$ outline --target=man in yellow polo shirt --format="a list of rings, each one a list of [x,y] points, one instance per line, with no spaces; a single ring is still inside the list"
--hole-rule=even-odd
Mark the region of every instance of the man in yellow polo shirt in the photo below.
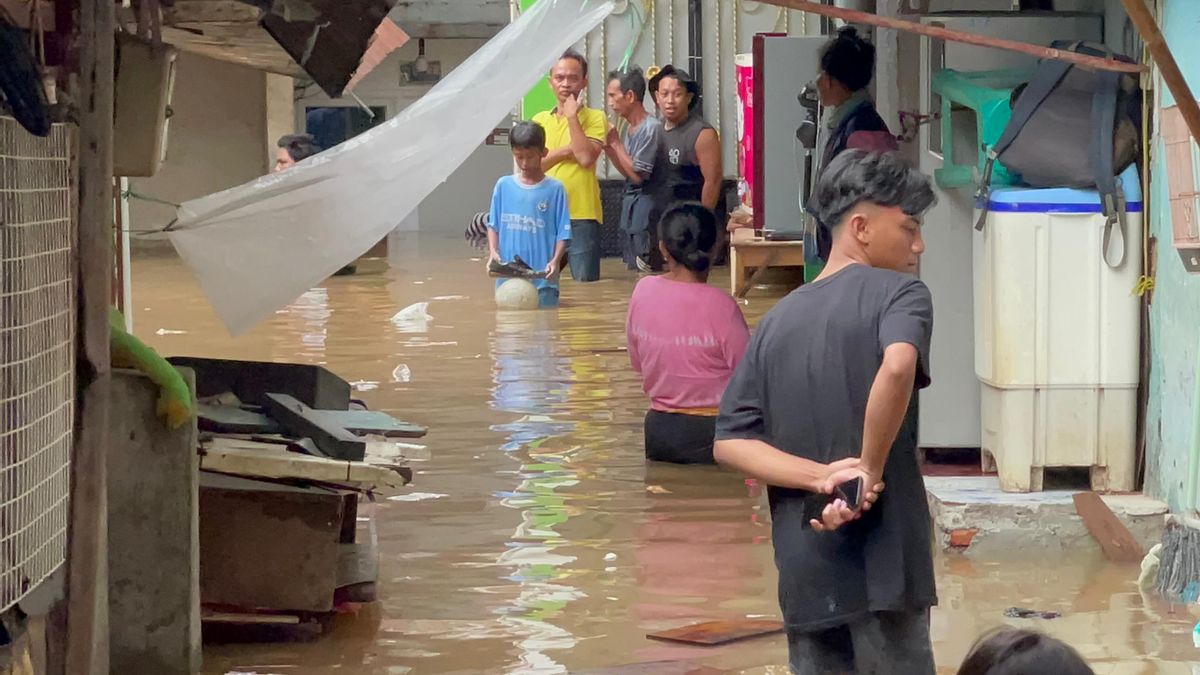
[[[600,225],[602,221],[602,210],[600,188],[596,172],[596,164],[606,140],[608,124],[603,111],[582,106],[579,99],[587,84],[588,67],[586,59],[575,51],[566,51],[550,72],[550,84],[558,99],[556,109],[535,114],[532,121],[544,127],[549,153],[543,161],[543,170],[564,184],[568,198],[572,234],[568,249],[568,259],[573,279],[582,282],[597,281],[600,275]]]

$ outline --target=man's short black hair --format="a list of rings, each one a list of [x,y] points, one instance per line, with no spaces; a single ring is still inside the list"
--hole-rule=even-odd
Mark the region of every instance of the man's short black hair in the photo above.
[[[515,124],[510,134],[510,146],[515,149],[525,149],[546,150],[546,138],[544,129],[540,124],[529,121],[522,121]]]
[[[820,55],[820,67],[822,71],[842,84],[853,93],[868,87],[873,77],[876,51],[874,46],[858,35],[857,29],[851,26],[845,26],[822,48]]]
[[[647,86],[645,78],[641,68],[635,67],[626,70],[614,70],[609,75],[609,82],[614,81],[618,81],[622,93],[632,92],[636,101],[644,101]]]
[[[569,49],[563,53],[559,60],[573,60],[580,64],[583,76],[587,78],[588,72],[588,63],[586,58],[578,52],[572,49]]]
[[[283,136],[277,141],[277,146],[286,150],[293,161],[299,162],[321,152],[321,148],[317,144],[315,139],[312,135],[306,134],[292,134]]]
[[[846,150],[834,158],[819,178],[809,203],[809,212],[821,224],[831,230],[837,228],[848,213],[859,203],[868,203],[884,207],[897,207],[911,217],[918,217],[930,209],[937,201],[929,178],[895,153],[875,153],[862,150]]]

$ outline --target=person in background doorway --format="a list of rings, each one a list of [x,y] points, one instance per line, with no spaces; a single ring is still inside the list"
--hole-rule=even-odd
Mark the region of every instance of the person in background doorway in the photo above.
[[[915,389],[930,385],[928,370],[933,308],[929,289],[913,275],[924,247],[919,219],[936,201],[930,180],[894,154],[849,150],[833,160],[819,180],[812,201],[819,220],[832,226],[834,248],[821,276],[786,296],[764,317],[723,398],[716,431],[715,459],[768,484],[781,607],[788,635],[790,667],[796,674],[869,673],[880,675],[935,675],[928,611],[936,603],[930,515],[916,451]],[[826,475],[824,492],[846,483],[871,492],[887,487],[870,513],[835,534],[820,533],[806,513],[824,503],[806,473],[812,462],[828,463],[849,458],[861,461],[859,467]]]
[[[877,152],[892,152],[898,149],[897,141],[876,109],[868,89],[874,75],[875,61],[875,47],[860,36],[854,27],[847,26],[842,28],[825,46],[820,55],[821,71],[817,79],[817,87],[821,104],[826,110],[827,140],[820,157],[819,177],[833,160],[846,150],[855,149]],[[832,243],[829,229],[816,224],[813,264],[819,265],[828,260]]]
[[[974,646],[958,670],[956,675],[1042,675],[1048,673],[1059,675],[1094,675],[1094,671],[1090,668],[1077,651],[1062,641],[1032,630],[1006,628],[984,635]]]
[[[667,162],[666,187],[669,201],[698,201],[719,216],[722,203],[723,168],[720,141],[715,129],[695,111],[700,93],[697,84],[686,71],[667,65],[650,80],[650,90],[662,114]]]
[[[713,442],[717,410],[723,392],[743,356],[749,339],[749,329],[737,303],[728,294],[706,284],[719,234],[716,219],[710,210],[696,202],[674,204],[664,215],[658,228],[659,247],[668,267],[665,275],[642,278],[635,288],[629,303],[626,332],[628,349],[633,368],[643,377],[644,389],[651,402],[645,421],[645,450],[647,459],[686,464],[713,464]]]
[[[655,272],[661,271],[663,263],[657,244],[657,227],[663,208],[663,188],[666,170],[661,121],[648,113],[645,107],[646,79],[639,68],[611,72],[607,88],[607,101],[613,112],[627,122],[627,129],[620,135],[615,128],[610,129],[605,149],[607,157],[626,179],[621,214],[622,255],[628,269]]]
[[[321,151],[313,136],[308,134],[283,135],[277,143],[276,161],[274,167],[274,172],[279,172],[290,168],[297,163],[317,154]]]
[[[569,202],[572,234],[568,255],[572,278],[582,282],[597,281],[600,276],[602,206],[599,182],[596,173],[596,163],[607,140],[608,124],[603,111],[583,106],[580,97],[586,89],[588,80],[588,65],[586,59],[575,51],[566,51],[550,72],[550,84],[559,102],[554,109],[536,114],[531,120],[545,129],[549,153],[541,163],[547,175],[560,181],[565,187]]]
[[[560,262],[572,235],[566,192],[561,182],[546,175],[541,163],[547,153],[544,129],[532,122],[520,122],[514,126],[510,136],[511,149],[518,170],[517,174],[502,177],[495,186],[487,225],[489,260],[510,263],[518,256],[533,269],[544,271],[545,277],[531,280],[538,291],[540,308],[557,307],[559,298],[558,280]],[[497,279],[496,286],[500,286],[504,279]]]
[[[303,160],[320,153],[322,149],[318,146],[314,137],[309,134],[292,134],[282,136],[277,142],[277,148],[276,159],[273,170],[274,173],[285,171]],[[357,270],[357,264],[351,263],[337,271],[333,276],[343,276],[354,275]]]

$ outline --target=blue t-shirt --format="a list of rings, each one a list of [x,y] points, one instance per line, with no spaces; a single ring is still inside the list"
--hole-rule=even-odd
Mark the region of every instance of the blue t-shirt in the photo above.
[[[571,235],[568,202],[564,186],[559,180],[547,176],[537,185],[525,185],[516,176],[508,175],[498,180],[493,193],[488,227],[498,232],[500,256],[503,262],[511,262],[516,255],[535,270],[542,271],[551,261],[557,242],[569,240]],[[535,287],[557,286],[557,280],[533,279]]]

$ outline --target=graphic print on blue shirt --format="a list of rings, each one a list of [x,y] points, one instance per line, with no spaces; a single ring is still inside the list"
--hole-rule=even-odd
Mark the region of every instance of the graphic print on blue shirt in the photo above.
[[[492,198],[489,227],[498,233],[500,258],[505,262],[511,262],[516,255],[537,271],[544,270],[551,261],[557,242],[569,240],[571,235],[568,202],[563,183],[551,177],[546,177],[537,185],[526,185],[515,176],[509,175],[501,178],[496,184]],[[557,287],[557,280],[534,279],[533,283],[539,289],[548,286]],[[505,280],[498,279],[497,286]]]

